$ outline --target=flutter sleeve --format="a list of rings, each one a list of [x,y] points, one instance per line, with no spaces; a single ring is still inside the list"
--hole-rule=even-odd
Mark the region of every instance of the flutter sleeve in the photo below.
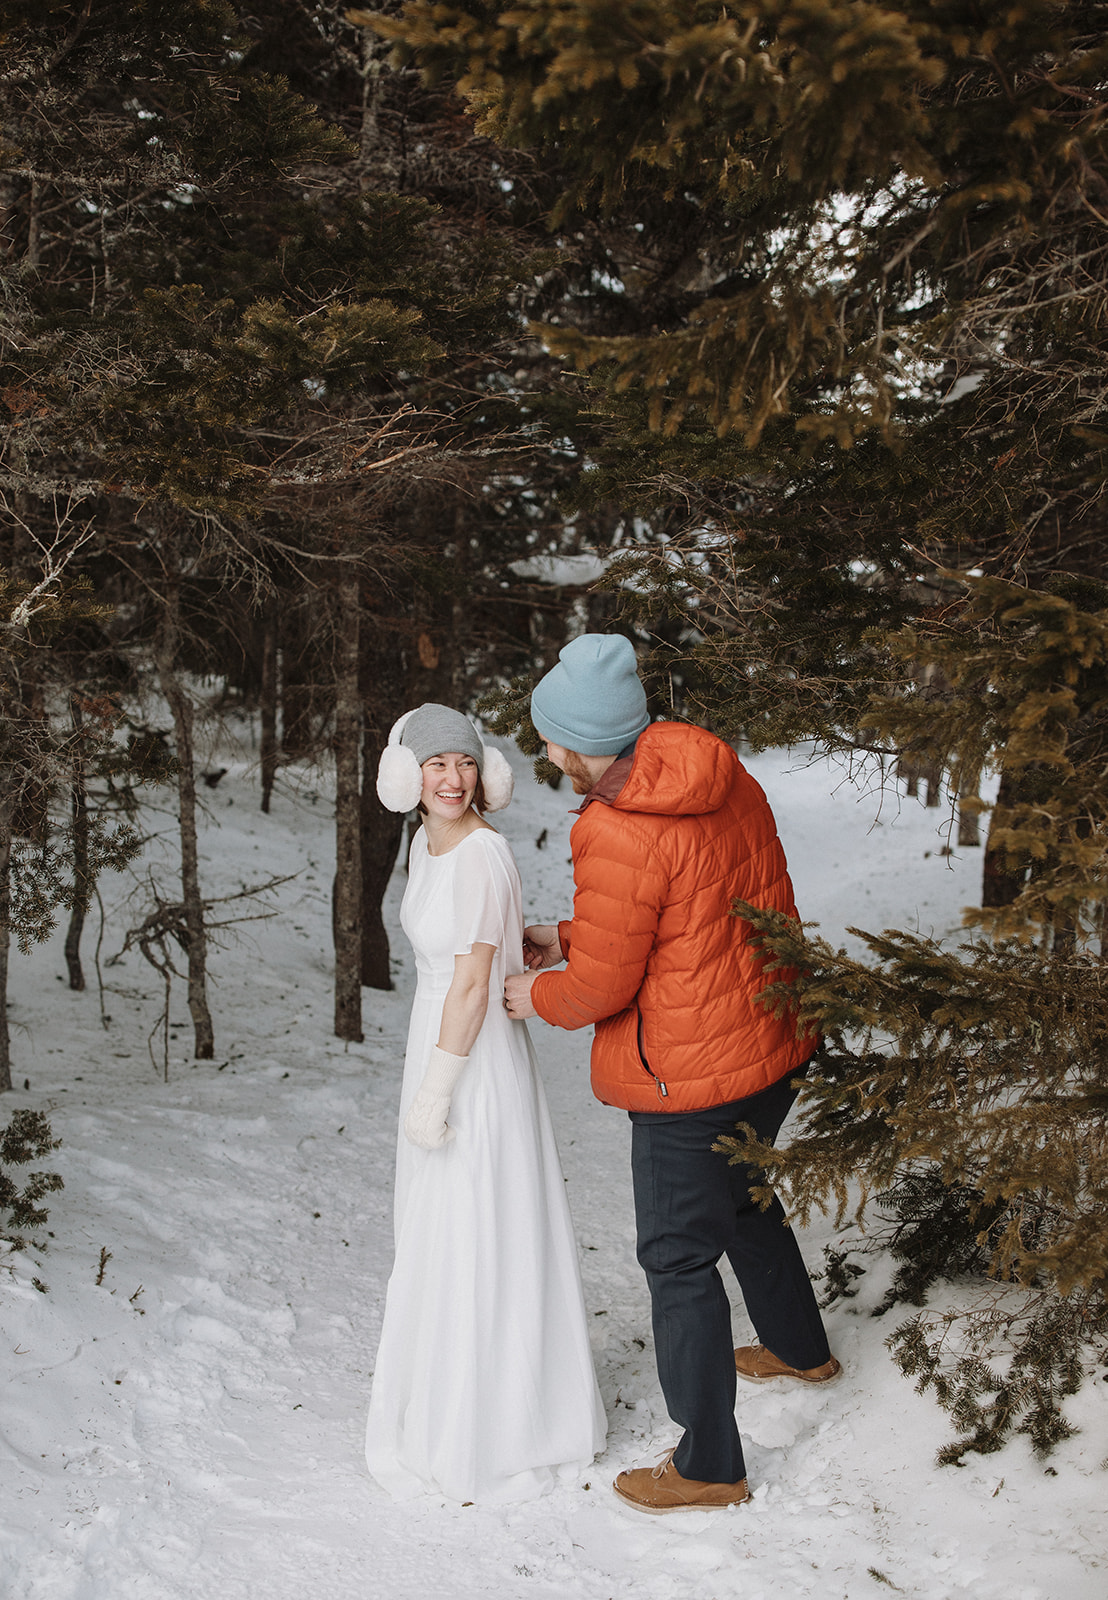
[[[485,829],[466,838],[457,848],[453,885],[454,903],[454,954],[468,954],[477,942],[500,948],[504,946],[512,905],[511,881],[508,866],[497,846],[497,836]]]

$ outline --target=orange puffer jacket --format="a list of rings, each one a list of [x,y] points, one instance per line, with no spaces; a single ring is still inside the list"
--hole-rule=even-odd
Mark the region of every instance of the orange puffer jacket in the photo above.
[[[593,1023],[592,1084],[600,1101],[629,1110],[682,1112],[707,1108],[755,1094],[802,1065],[816,1049],[817,1037],[798,1037],[792,1019],[776,1017],[755,999],[771,977],[756,961],[748,924],[730,914],[733,899],[797,916],[786,863],[766,796],[727,744],[701,728],[656,722],[640,735],[634,754],[613,764],[586,799],[571,834],[575,887],[573,919],[559,928],[567,966],[538,975],[530,995],[540,1017],[569,1030]]]

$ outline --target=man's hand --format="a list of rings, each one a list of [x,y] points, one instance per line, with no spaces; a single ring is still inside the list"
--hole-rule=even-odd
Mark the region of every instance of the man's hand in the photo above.
[[[516,975],[510,975],[505,979],[504,996],[504,1005],[511,1020],[525,1020],[535,1017],[537,1013],[531,1001],[530,992],[537,973],[527,973]]]
[[[523,946],[524,963],[529,971],[535,971],[559,965],[563,958],[557,925],[533,925],[525,928]]]

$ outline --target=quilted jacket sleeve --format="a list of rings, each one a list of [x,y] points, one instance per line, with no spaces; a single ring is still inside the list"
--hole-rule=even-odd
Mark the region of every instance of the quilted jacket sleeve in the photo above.
[[[598,803],[589,807],[573,829],[575,894],[573,918],[568,930],[568,961],[564,969],[538,974],[530,995],[538,1015],[553,1025],[574,1030],[622,1011],[632,1004],[641,986],[652,951],[669,877],[649,833],[638,825],[634,816]]]

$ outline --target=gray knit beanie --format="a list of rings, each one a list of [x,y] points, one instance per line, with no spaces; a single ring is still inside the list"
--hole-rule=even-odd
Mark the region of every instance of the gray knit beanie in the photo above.
[[[414,711],[405,723],[398,742],[411,751],[420,765],[432,756],[447,753],[457,753],[471,756],[477,762],[479,770],[484,771],[485,749],[474,726],[464,714],[440,704],[425,703]]]
[[[585,633],[562,648],[558,664],[541,679],[531,695],[531,719],[541,737],[583,755],[616,755],[650,724],[646,695],[638,675],[635,651],[629,640],[621,635]]]

